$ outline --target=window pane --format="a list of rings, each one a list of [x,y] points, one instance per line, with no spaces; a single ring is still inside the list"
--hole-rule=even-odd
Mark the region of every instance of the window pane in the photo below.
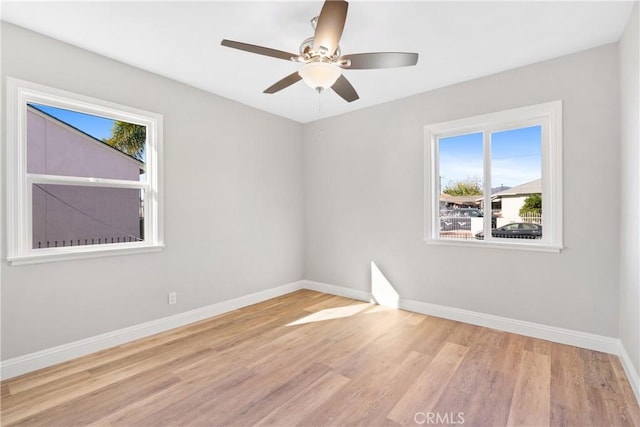
[[[27,109],[27,153],[28,173],[68,176],[88,177],[144,181],[146,127],[64,109],[37,104],[28,104]]]
[[[440,225],[439,237],[443,239],[473,239],[475,234],[483,229],[483,224],[482,212],[479,208],[482,200],[483,152],[483,133],[469,134],[442,138],[438,140],[439,161]]]
[[[33,184],[32,228],[34,249],[52,247],[77,246],[143,241],[143,190],[84,186]]]
[[[493,197],[492,210],[497,217],[497,229],[493,237],[501,239],[525,239],[542,238],[541,227],[504,227],[503,231],[499,228],[505,224],[514,223],[542,224],[542,189],[541,174],[542,168],[541,145],[541,126],[527,127],[491,133],[491,184]]]

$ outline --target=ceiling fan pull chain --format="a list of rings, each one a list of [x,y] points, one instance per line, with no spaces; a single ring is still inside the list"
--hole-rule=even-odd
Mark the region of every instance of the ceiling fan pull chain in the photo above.
[[[323,116],[323,95],[324,91],[319,91],[318,94],[318,104],[319,118],[317,119],[321,120]],[[324,128],[321,124],[318,134],[318,135],[317,139],[319,143],[323,137],[324,129]]]

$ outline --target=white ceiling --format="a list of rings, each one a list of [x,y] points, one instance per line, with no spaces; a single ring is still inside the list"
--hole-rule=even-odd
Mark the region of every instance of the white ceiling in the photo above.
[[[389,101],[520,66],[564,55],[619,40],[632,8],[632,2],[601,1],[575,2],[564,1],[510,2],[403,2],[351,1],[345,29],[340,45],[344,54],[377,51],[402,51],[419,53],[418,66],[380,70],[348,70],[344,72],[360,95],[360,99],[348,104],[330,90],[319,96],[302,81],[274,95],[262,94],[264,89],[298,68],[295,63],[221,47],[219,42],[225,38],[296,53],[301,42],[314,33],[308,21],[319,13],[323,1],[195,2],[2,2],[1,16],[4,20],[106,56],[272,113],[286,117],[303,123]]]

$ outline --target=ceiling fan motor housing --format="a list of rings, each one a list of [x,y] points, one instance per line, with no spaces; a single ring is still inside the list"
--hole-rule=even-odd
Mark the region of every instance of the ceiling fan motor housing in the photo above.
[[[314,37],[309,37],[302,42],[300,46],[299,51],[302,61],[302,62],[314,60],[325,62],[337,62],[337,60],[341,55],[341,51],[339,46],[337,47],[335,52],[333,55],[329,55],[325,48],[325,51],[315,52],[314,49]]]

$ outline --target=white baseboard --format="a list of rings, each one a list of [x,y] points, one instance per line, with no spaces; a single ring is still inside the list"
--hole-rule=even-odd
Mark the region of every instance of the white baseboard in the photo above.
[[[250,305],[283,295],[304,288],[301,281],[288,284],[203,307],[99,335],[10,359],[3,361],[0,366],[0,379],[6,379],[20,375],[119,345],[128,342],[163,332]]]
[[[620,355],[619,353],[620,360],[632,389],[639,404],[640,404],[640,377],[633,364],[625,348],[621,342],[620,347]]]

